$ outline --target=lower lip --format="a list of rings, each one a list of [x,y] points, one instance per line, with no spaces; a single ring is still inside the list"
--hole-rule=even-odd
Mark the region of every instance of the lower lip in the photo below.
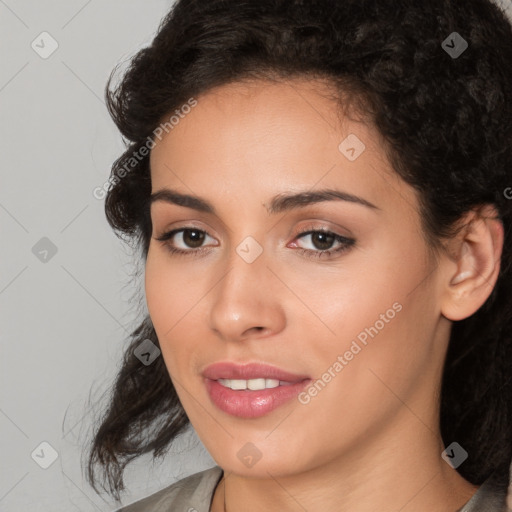
[[[298,395],[312,380],[308,379],[290,385],[260,390],[233,390],[222,385],[215,380],[205,379],[206,388],[213,403],[221,410],[233,416],[244,418],[257,418],[269,413]]]

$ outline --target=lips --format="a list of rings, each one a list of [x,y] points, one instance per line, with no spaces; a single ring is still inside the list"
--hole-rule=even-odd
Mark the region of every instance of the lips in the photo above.
[[[243,365],[229,362],[219,362],[208,366],[202,374],[205,378],[213,380],[225,379],[232,380],[270,379],[292,383],[297,383],[309,378],[307,375],[295,374],[286,371],[274,366],[260,363],[251,363]]]
[[[213,404],[219,409],[228,414],[239,418],[254,419],[270,413],[277,408],[289,402],[301,392],[312,380],[307,376],[291,373],[274,366],[258,363],[253,363],[242,365],[229,362],[220,362],[208,366],[202,373],[206,390]]]

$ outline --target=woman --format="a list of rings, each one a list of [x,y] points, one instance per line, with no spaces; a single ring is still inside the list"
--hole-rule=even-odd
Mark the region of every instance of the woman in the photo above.
[[[107,95],[111,114],[130,146],[114,164],[105,207],[110,226],[141,249],[145,267],[145,294],[149,313],[132,335],[109,407],[90,448],[89,480],[95,486],[94,464],[102,464],[112,493],[118,499],[125,465],[149,450],[159,457],[190,423],[218,466],[186,478],[120,511],[397,511],[505,511],[512,449],[512,223],[512,29],[503,12],[488,0],[415,2],[262,0],[182,0],[167,14],[151,46],[138,52],[119,86]]]

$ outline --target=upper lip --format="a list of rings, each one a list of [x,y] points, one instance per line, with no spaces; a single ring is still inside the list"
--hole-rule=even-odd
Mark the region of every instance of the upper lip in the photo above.
[[[231,362],[217,362],[206,367],[202,374],[205,377],[212,380],[225,379],[235,379],[246,380],[259,378],[274,379],[293,383],[302,381],[309,378],[309,376],[290,373],[275,366],[259,363],[239,364]]]

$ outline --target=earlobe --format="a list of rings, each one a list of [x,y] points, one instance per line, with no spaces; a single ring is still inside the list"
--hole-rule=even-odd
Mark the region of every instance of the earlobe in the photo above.
[[[477,311],[485,302],[492,292],[498,278],[504,237],[503,225],[498,216],[495,208],[491,205],[486,205],[468,213],[464,220],[464,227],[451,243],[459,248],[450,258],[446,257],[447,275],[443,304],[441,310],[443,316],[453,321],[463,320]]]

